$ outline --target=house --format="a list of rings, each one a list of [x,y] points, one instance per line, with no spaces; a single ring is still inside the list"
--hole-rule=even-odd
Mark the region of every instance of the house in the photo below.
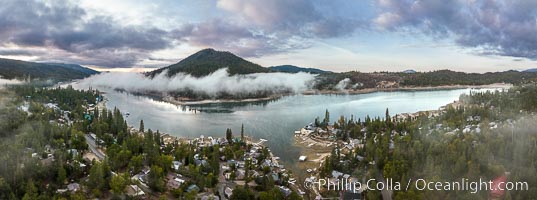
[[[97,138],[96,134],[92,133],[90,133],[90,135],[91,139],[96,140]]]
[[[186,191],[189,193],[193,191],[200,191],[200,189],[197,185],[193,184],[189,186]]]
[[[272,167],[272,161],[268,159],[266,159],[261,163],[261,167]]]
[[[233,189],[232,189],[228,187],[226,187],[224,191],[225,197],[228,198],[233,194]]]
[[[68,191],[67,189],[58,189],[57,188],[56,193],[61,194],[62,194]]]
[[[245,161],[237,161],[237,167],[240,168],[244,168],[245,166]]]
[[[207,194],[204,194],[198,195],[199,199],[204,200],[219,200],[220,198],[220,197],[213,194],[209,194],[211,193]]]
[[[285,197],[287,197],[291,194],[291,190],[288,188],[284,186],[279,186],[279,190],[283,193]]]
[[[178,178],[172,178],[174,179],[169,179],[169,181],[167,183],[167,187],[171,189],[176,189],[180,188],[181,185],[185,183],[185,180]]]
[[[314,183],[316,181],[316,177],[314,176],[309,177],[305,178],[305,183]]]
[[[302,162],[306,161],[307,157],[308,156],[300,156],[299,159],[300,162]]]
[[[244,180],[246,176],[245,172],[246,173],[244,169],[238,169],[236,172],[236,180]]]
[[[145,191],[144,193],[141,188],[140,188],[136,185],[129,185],[131,186],[127,187],[127,195],[132,197],[141,196],[145,195]]]
[[[49,103],[43,105],[47,108],[50,108],[54,110],[59,110],[59,108],[57,104]]]
[[[340,178],[338,177],[343,176],[343,173],[333,170],[331,174],[333,178]]]
[[[183,164],[181,162],[177,161],[173,161],[172,168],[175,170],[179,170],[179,167]]]
[[[253,171],[252,176],[252,177],[256,177],[260,176],[259,172],[257,171]]]
[[[147,174],[141,174],[139,175],[138,176],[138,181],[142,182],[143,183],[147,183]]]
[[[349,144],[354,148],[356,148],[360,146],[361,142],[359,139],[353,139],[349,141]]]
[[[71,192],[75,192],[79,190],[80,190],[80,184],[76,183],[72,183],[68,185],[67,184],[67,189]]]
[[[142,173],[146,175],[150,172],[150,168],[146,167],[147,168],[142,169]]]
[[[78,156],[78,152],[77,149],[70,149],[66,151],[68,152],[68,153],[72,155],[72,157],[74,157]]]
[[[209,165],[207,161],[205,160],[200,160],[196,159],[194,160],[197,167],[198,166],[208,166]]]
[[[357,155],[356,158],[358,161],[363,161],[365,158],[359,155]]]
[[[67,186],[67,189],[57,189],[56,193],[62,194],[69,191],[69,192],[73,193],[79,190],[80,190],[80,185],[77,183],[72,183]]]
[[[237,166],[237,162],[234,160],[228,160],[227,163],[228,166]]]
[[[218,143],[222,146],[229,144],[228,143],[228,141],[224,138],[218,138]]]
[[[274,182],[277,183],[280,181],[280,178],[278,174],[276,173],[272,173],[271,176]]]

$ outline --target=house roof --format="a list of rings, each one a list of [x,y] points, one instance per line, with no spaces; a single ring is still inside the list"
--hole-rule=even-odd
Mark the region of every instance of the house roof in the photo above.
[[[195,190],[199,191],[200,189],[197,185],[193,184],[194,185],[190,185],[187,189],[187,192],[191,192],[191,191]]]

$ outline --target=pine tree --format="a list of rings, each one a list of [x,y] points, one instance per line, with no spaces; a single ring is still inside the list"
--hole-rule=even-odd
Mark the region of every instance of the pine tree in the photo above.
[[[244,142],[244,126],[242,123],[241,128],[241,141]]]
[[[160,147],[162,143],[161,142],[161,135],[158,129],[155,134],[154,142],[155,141],[157,145],[158,146]]]
[[[330,116],[328,115],[330,115],[328,110],[326,109],[325,113],[325,117],[323,121],[323,126],[327,126],[330,121]]]
[[[58,170],[57,181],[58,183],[63,185],[67,175],[66,172],[65,168],[62,166],[64,165],[60,166]]]
[[[226,131],[226,138],[230,144],[232,141],[232,133],[231,129],[228,128]]]
[[[144,123],[142,119],[140,122],[140,124],[139,131],[142,132],[144,132]]]
[[[38,190],[34,183],[32,179],[29,179],[26,185],[26,189],[25,194],[22,199],[25,200],[30,200],[37,199],[38,195]]]

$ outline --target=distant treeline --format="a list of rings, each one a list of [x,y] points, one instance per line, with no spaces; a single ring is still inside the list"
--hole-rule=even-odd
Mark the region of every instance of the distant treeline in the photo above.
[[[66,81],[74,79],[81,79],[97,73],[99,72],[78,65],[74,65],[57,63],[38,63],[7,59],[0,59],[0,78],[9,79],[17,79],[21,80],[23,79],[28,80],[28,79],[32,80],[37,79],[43,80],[62,81]]]
[[[537,73],[525,72],[512,71],[498,72],[490,72],[482,74],[476,73],[472,73],[456,72],[448,70],[440,70],[436,71],[423,73],[408,74],[402,79],[401,85],[410,86],[428,86],[451,85],[483,85],[495,83],[507,83],[516,84],[531,80],[535,80],[537,77]]]
[[[343,87],[346,89],[358,89],[382,87],[418,86],[431,86],[454,85],[484,85],[496,83],[507,83],[516,84],[533,81],[537,79],[537,73],[512,71],[499,72],[475,73],[456,72],[449,70],[441,70],[437,71],[412,73],[392,72],[385,72],[365,73],[353,71],[351,72],[322,74],[318,76],[315,84],[314,89],[325,90],[337,89],[336,85],[346,78],[350,81]],[[387,85],[385,83],[394,83]]]

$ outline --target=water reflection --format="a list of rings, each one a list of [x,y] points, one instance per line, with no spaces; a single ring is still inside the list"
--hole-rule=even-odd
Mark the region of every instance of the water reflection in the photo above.
[[[314,120],[317,116],[322,117],[327,108],[330,112],[333,120],[342,115],[349,117],[353,115],[355,119],[367,116],[384,116],[387,107],[392,114],[425,110],[438,109],[439,107],[458,99],[459,95],[463,93],[468,93],[470,89],[431,91],[381,92],[353,95],[305,95],[285,96],[278,99],[258,102],[215,103],[198,105],[187,105],[183,106],[170,104],[156,99],[103,88],[98,88],[106,92],[107,106],[110,108],[117,107],[123,111],[131,113],[126,121],[131,125],[137,126],[140,120],[144,120],[145,127],[182,137],[196,137],[200,135],[220,137],[224,137],[226,128],[231,128],[235,136],[240,133],[241,124],[244,124],[246,134],[258,139],[263,138],[269,140],[265,143],[271,148],[273,152],[281,157],[283,161],[291,163],[298,158],[299,150],[291,146],[293,139],[293,132]]]

